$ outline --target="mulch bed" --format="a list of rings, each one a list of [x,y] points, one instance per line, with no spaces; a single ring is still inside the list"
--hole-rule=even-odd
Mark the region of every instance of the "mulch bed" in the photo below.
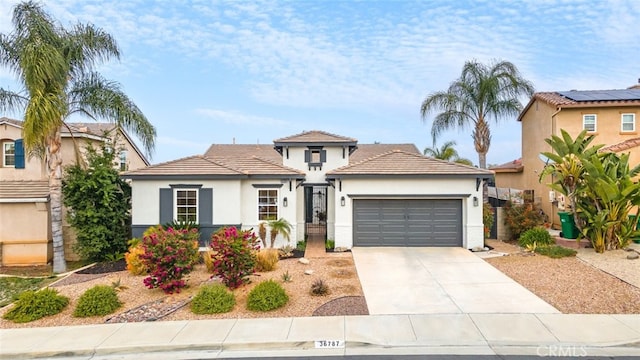
[[[126,270],[126,261],[123,259],[118,261],[106,262],[101,262],[94,265],[85,269],[75,272],[78,274],[104,274],[108,273],[121,271]]]

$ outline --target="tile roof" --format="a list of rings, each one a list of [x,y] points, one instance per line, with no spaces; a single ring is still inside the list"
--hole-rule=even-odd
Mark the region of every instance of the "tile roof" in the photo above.
[[[22,127],[22,121],[8,118],[6,117],[0,117],[0,124],[3,123],[7,123],[20,127]]]
[[[145,168],[127,172],[123,174],[123,178],[142,175],[169,176],[189,175],[210,176],[223,176],[282,175],[296,177],[302,177],[305,173],[282,165],[280,155],[271,148],[269,149],[278,156],[278,162],[272,160],[274,159],[260,157],[252,154],[252,150],[256,150],[253,146],[237,145],[223,146],[224,150],[224,157],[221,152],[213,156],[207,156],[206,154],[213,154],[212,149],[215,145],[210,148],[205,155],[198,155],[153,165]],[[230,148],[236,146],[236,152]],[[266,150],[263,148],[257,150]]]
[[[125,177],[140,175],[244,175],[242,172],[220,163],[216,162],[201,155],[198,155],[157,164],[144,168],[126,172],[121,176]]]
[[[350,155],[349,159],[350,165],[372,157],[378,155],[396,150],[400,150],[409,153],[421,154],[420,152],[414,144],[358,144],[356,150]]]
[[[480,175],[486,177],[492,176],[493,172],[465,165],[435,159],[418,154],[399,150],[393,150],[328,172],[327,175],[334,177],[340,175]]]
[[[263,159],[277,162],[281,162],[282,157],[274,148],[272,144],[213,144],[208,148],[204,154],[205,157],[213,159],[233,159],[241,157],[245,158],[255,156]]]
[[[0,181],[0,199],[21,199],[48,198],[49,194],[49,188],[48,181],[23,181],[19,180],[17,181]]]
[[[636,137],[636,138],[629,139],[619,143],[610,145],[602,148],[598,151],[603,152],[613,152],[615,153],[631,149],[640,146],[640,137]]]
[[[322,131],[316,130],[312,131],[306,131],[299,134],[294,135],[274,140],[274,143],[278,144],[279,143],[354,143],[358,141],[353,138],[346,137]]]
[[[491,167],[488,169],[497,172],[522,172],[524,167],[523,168],[522,160],[520,157],[519,159],[513,160],[509,162],[503,163],[503,164]]]

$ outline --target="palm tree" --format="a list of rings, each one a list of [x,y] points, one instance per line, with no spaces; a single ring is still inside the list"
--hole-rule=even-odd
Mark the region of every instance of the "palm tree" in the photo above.
[[[424,149],[424,155],[429,156],[433,158],[451,162],[455,162],[461,164],[473,166],[473,162],[465,158],[461,158],[458,153],[455,149],[456,141],[448,141],[438,148],[434,142],[432,147],[428,147]]]
[[[19,93],[0,88],[0,111],[24,111],[23,133],[25,149],[30,156],[39,155],[46,163],[49,178],[50,196],[51,226],[53,241],[54,259],[53,270],[58,273],[66,271],[62,230],[62,201],[61,187],[62,167],[60,130],[67,118],[74,114],[81,114],[97,120],[102,119],[113,122],[127,129],[139,137],[147,153],[151,154],[155,140],[155,129],[140,110],[121,89],[119,84],[107,80],[93,70],[96,65],[112,58],[119,58],[120,52],[115,40],[107,33],[93,25],[79,24],[67,29],[56,23],[52,17],[43,10],[40,4],[28,0],[15,6],[12,19],[14,30],[8,35],[0,34],[0,65],[7,67],[16,75],[23,88]]]
[[[277,235],[282,234],[288,241],[290,238],[290,233],[292,226],[286,219],[282,218],[276,220],[268,221],[268,225],[270,228],[270,238],[271,242],[269,247],[273,249]]]
[[[514,64],[506,61],[494,62],[488,65],[481,64],[475,61],[467,61],[464,66],[460,77],[449,85],[448,90],[435,92],[431,94],[422,102],[421,113],[423,121],[427,121],[427,116],[433,112],[440,111],[433,120],[431,134],[434,141],[441,132],[457,127],[462,128],[472,126],[472,136],[475,148],[478,154],[480,167],[486,170],[486,155],[490,146],[491,137],[489,125],[490,120],[498,121],[501,117],[518,116],[523,107],[518,98],[523,95],[531,96],[534,92],[533,85],[522,77]]]

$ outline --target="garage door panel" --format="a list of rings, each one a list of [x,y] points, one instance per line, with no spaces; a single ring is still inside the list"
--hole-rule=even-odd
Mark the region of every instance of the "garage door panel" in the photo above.
[[[359,246],[462,246],[462,201],[450,199],[402,199],[386,199],[374,200],[356,199],[354,203],[354,245]]]

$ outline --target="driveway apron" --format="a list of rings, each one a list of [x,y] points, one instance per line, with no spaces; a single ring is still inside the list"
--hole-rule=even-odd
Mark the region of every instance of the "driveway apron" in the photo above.
[[[559,311],[507,276],[466,249],[451,247],[432,248],[428,247],[354,247],[352,253],[367,303],[370,315],[399,314],[440,314],[463,313],[559,313]]]

